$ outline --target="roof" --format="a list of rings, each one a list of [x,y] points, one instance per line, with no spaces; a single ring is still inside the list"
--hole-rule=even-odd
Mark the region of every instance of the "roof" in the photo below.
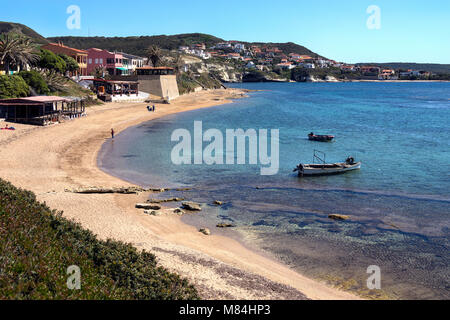
[[[174,70],[174,68],[168,67],[154,67],[148,66],[145,66],[141,67],[135,69],[137,70]]]
[[[88,52],[84,50],[77,49],[66,46],[64,44],[60,43],[50,43],[48,44],[43,46],[43,47],[47,46],[51,46],[58,47],[73,51],[79,53],[84,54],[88,54]]]
[[[135,84],[140,82],[136,81],[132,81],[116,80],[109,80],[101,79],[95,78],[97,79],[91,79],[90,81],[104,82],[107,83],[122,84],[131,83]]]
[[[57,102],[64,101],[69,101],[71,100],[65,98],[54,96],[36,96],[32,97],[19,98],[9,99],[4,99],[0,100],[0,105],[41,105],[45,103]]]

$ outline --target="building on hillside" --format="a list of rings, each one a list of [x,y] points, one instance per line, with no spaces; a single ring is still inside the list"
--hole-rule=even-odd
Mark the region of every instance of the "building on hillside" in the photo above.
[[[360,70],[362,74],[362,75],[369,76],[378,76],[380,72],[381,68],[380,67],[370,66],[362,66],[361,65]]]
[[[135,74],[137,68],[140,68],[144,66],[147,60],[147,58],[137,56],[121,52],[117,53],[122,54],[123,58],[122,67],[127,70],[125,71],[124,71],[123,75],[131,75]]]
[[[106,50],[95,48],[91,48],[87,50],[88,54],[87,70],[90,75],[96,68],[105,68],[110,75],[119,75],[126,74],[129,70],[123,67],[123,56],[121,53],[111,52]]]
[[[4,118],[8,121],[13,122],[40,125],[46,125],[62,121],[67,118],[69,119],[79,117],[85,113],[85,108],[84,101],[76,101],[62,97],[52,96],[33,96],[33,97],[9,99],[0,100],[0,118]]]
[[[70,76],[84,76],[88,75],[87,62],[88,56],[88,52],[84,50],[77,49],[65,46],[62,42],[58,43],[51,43],[43,45],[41,48],[45,50],[48,50],[56,54],[64,54],[68,56],[73,58],[78,63],[79,69]]]

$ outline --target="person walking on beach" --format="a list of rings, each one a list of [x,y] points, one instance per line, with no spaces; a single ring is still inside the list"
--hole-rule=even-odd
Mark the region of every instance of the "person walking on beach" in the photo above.
[[[111,135],[112,139],[114,139],[114,135],[115,133],[113,127],[111,130]]]

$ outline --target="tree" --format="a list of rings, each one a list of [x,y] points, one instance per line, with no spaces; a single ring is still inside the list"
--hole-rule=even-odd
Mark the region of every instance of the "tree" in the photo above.
[[[59,57],[60,57],[65,61],[66,65],[66,71],[70,72],[74,72],[78,70],[79,68],[79,66],[76,60],[64,54],[60,54]]]
[[[33,63],[38,60],[38,55],[35,54],[35,46],[30,38],[19,35],[12,33],[6,33],[1,35],[0,36],[0,64],[4,64],[4,71],[9,72],[12,66],[18,67],[22,69]]]
[[[48,88],[53,92],[59,91],[62,92],[66,92],[67,90],[66,83],[67,85],[67,78],[64,77],[59,74],[54,70],[49,70],[51,71],[43,71],[42,70],[41,75],[47,84]]]
[[[23,78],[17,75],[2,75],[0,78],[0,99],[25,97],[29,95],[30,89],[28,85]]]
[[[34,90],[36,94],[43,95],[49,94],[51,92],[50,91],[47,84],[42,76],[38,71],[34,70],[30,71],[21,71],[18,75],[22,77],[28,85],[30,87]]]
[[[55,71],[64,74],[66,70],[67,66],[66,63],[63,58],[48,50],[45,50],[41,49],[40,54],[40,59],[38,63],[39,67],[52,71]]]
[[[163,56],[161,48],[155,45],[151,45],[147,50],[147,54],[149,59],[154,67],[157,67]]]
[[[105,66],[99,66],[95,67],[93,71],[92,71],[90,75],[96,77],[94,78],[103,79],[107,79],[109,78],[109,74]]]

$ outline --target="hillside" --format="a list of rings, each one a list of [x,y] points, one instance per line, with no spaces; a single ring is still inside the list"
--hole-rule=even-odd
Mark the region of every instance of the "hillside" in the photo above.
[[[80,49],[86,49],[94,47],[107,50],[114,51],[114,50],[142,56],[145,56],[147,48],[151,45],[156,45],[164,49],[171,50],[178,49],[179,46],[190,45],[198,43],[204,43],[208,46],[212,46],[215,44],[223,41],[222,39],[209,35],[197,33],[191,34],[182,34],[169,36],[165,35],[149,36],[114,37],[54,37],[48,38],[49,41],[54,42],[62,41],[65,45]]]
[[[42,44],[48,43],[48,40],[36,32],[32,29],[26,26],[19,23],[6,22],[0,21],[0,34],[5,33],[12,32],[24,35],[31,38],[35,43]]]
[[[54,42],[62,41],[66,45],[80,49],[85,49],[93,47],[109,50],[116,50],[138,55],[145,55],[146,48],[152,45],[157,45],[164,49],[171,50],[178,49],[179,46],[187,46],[199,43],[205,43],[207,48],[225,40],[210,35],[197,33],[191,34],[183,34],[167,36],[167,35],[132,37],[54,37],[48,38],[49,41]],[[292,52],[304,55],[309,55],[317,58],[319,55],[300,45],[291,42],[287,43],[259,43],[243,42],[246,46],[257,45],[261,46],[268,45],[271,47],[277,47],[286,54],[292,53]]]
[[[397,70],[399,69],[406,70],[410,69],[415,70],[424,70],[429,71],[435,73],[441,73],[450,74],[450,64],[439,64],[417,63],[408,63],[392,62],[390,63],[359,63],[356,65],[371,65],[378,66],[386,68],[391,68]]]

